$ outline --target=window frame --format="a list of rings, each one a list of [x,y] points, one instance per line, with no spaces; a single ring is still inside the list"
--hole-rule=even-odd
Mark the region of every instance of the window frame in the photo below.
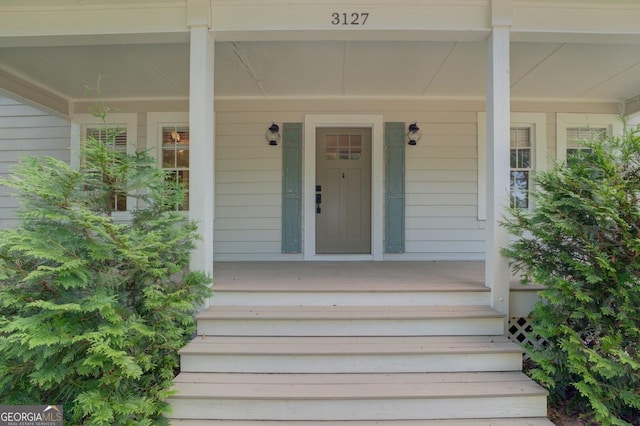
[[[101,118],[91,114],[75,114],[72,119],[71,134],[71,165],[74,169],[79,170],[82,162],[82,142],[86,140],[86,134],[88,129],[93,128],[118,128],[125,129],[126,133],[126,153],[131,155],[136,153],[138,140],[137,127],[138,118],[136,113],[108,113],[106,124]],[[127,211],[112,211],[113,218],[122,219],[130,219],[131,215],[130,211],[137,208],[137,197],[127,196]]]
[[[189,122],[189,112],[149,112],[147,115],[147,142],[150,155],[156,159],[156,165],[159,169],[164,170],[162,163],[162,127],[170,126],[179,127],[190,127]],[[186,215],[189,215],[189,210],[175,210]],[[189,173],[191,170],[191,164],[189,164]],[[190,190],[186,196],[190,197]],[[189,201],[189,206],[192,204]]]
[[[510,129],[516,127],[522,128],[526,127],[530,129],[530,139],[532,147],[533,161],[532,173],[535,174],[546,170],[547,166],[547,113],[530,113],[512,112],[510,116]],[[477,217],[479,221],[486,221],[487,201],[486,197],[487,193],[486,169],[487,165],[487,152],[486,123],[487,117],[486,112],[478,112],[477,116],[478,142],[478,172]],[[529,209],[535,208],[533,201],[529,199]],[[510,195],[506,201],[510,204]],[[528,190],[530,191],[535,188],[535,186]],[[509,143],[509,151],[512,147]]]

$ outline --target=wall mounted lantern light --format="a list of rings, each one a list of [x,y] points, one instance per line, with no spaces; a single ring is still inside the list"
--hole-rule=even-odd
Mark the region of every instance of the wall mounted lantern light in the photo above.
[[[421,134],[420,129],[417,125],[417,123],[413,122],[415,123],[410,124],[408,128],[408,133],[407,131],[406,138],[407,140],[409,145],[416,145],[419,140],[420,140],[422,135]]]
[[[265,134],[265,137],[271,146],[276,146],[280,140],[281,136],[279,132],[280,129],[278,125],[274,123],[272,123]]]

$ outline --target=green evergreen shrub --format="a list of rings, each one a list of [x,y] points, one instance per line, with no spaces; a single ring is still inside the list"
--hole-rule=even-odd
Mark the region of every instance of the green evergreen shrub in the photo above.
[[[640,134],[638,129],[628,129],[622,137],[611,137],[602,142],[582,142],[586,149],[554,169],[536,176],[538,190],[534,193],[535,211],[513,209],[503,224],[516,239],[503,253],[511,259],[513,268],[521,273],[523,283],[538,283],[547,286],[540,293],[541,300],[532,311],[533,333],[547,340],[545,345],[527,348],[535,367],[531,372],[532,377],[551,390],[553,397],[573,400],[603,425],[640,425]]]
[[[16,167],[12,176],[0,183],[14,189],[21,202],[19,227],[0,231],[0,400],[2,404],[63,404],[66,425],[154,425],[167,423],[162,415],[170,408],[166,402],[179,362],[177,352],[195,332],[194,314],[208,295],[210,278],[201,272],[187,270],[197,231],[196,226],[174,209],[184,200],[185,190],[168,179],[146,152],[129,155],[115,151],[102,141],[89,138],[83,150],[82,167],[79,171],[54,158],[27,158]],[[144,207],[134,211],[130,222],[117,222],[112,215],[115,197],[124,193],[139,200]],[[105,127],[108,142],[118,133]]]

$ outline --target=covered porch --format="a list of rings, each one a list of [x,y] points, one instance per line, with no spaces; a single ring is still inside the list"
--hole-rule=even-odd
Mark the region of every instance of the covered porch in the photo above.
[[[499,249],[509,241],[505,231],[498,226],[510,189],[510,125],[525,123],[542,145],[536,170],[543,170],[548,158],[562,158],[562,113],[580,116],[580,125],[598,115],[637,112],[640,86],[637,78],[640,10],[636,3],[623,0],[610,1],[474,0],[462,2],[406,1],[400,6],[380,0],[343,2],[285,1],[178,0],[117,2],[89,1],[7,0],[0,11],[0,90],[70,120],[75,139],[68,160],[77,161],[82,115],[98,102],[131,115],[130,130],[148,134],[134,148],[163,148],[164,142],[154,141],[151,127],[173,114],[166,122],[189,128],[190,217],[199,223],[202,239],[194,253],[192,267],[217,275],[213,261],[222,259],[263,260],[310,260],[315,254],[313,149],[317,127],[343,125],[367,127],[373,129],[373,166],[370,258],[377,260],[431,260],[437,257],[484,260],[484,285],[491,289],[490,305],[501,312],[509,311],[509,271]],[[264,131],[272,122],[303,124],[300,141],[304,156],[301,192],[297,190],[296,241],[306,244],[295,253],[280,250],[280,237],[284,227],[281,213],[284,202],[282,152],[265,144]],[[424,141],[398,158],[407,159],[407,174],[397,179],[408,186],[396,203],[408,206],[387,225],[389,200],[383,150],[383,123],[399,122],[401,139],[412,120],[423,126]],[[394,227],[413,238],[399,253],[383,253],[386,228]],[[85,89],[101,74],[105,75],[101,94],[87,96]]]

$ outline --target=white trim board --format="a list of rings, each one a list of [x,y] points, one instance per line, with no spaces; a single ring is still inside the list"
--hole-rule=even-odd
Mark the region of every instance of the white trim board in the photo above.
[[[304,160],[304,215],[303,219],[304,227],[304,260],[383,260],[383,213],[384,209],[383,186],[383,152],[384,144],[383,115],[352,115],[346,114],[344,115],[305,115],[303,152]],[[316,255],[315,215],[315,203],[316,133],[317,127],[368,127],[372,129],[372,145],[371,220],[371,255]]]

